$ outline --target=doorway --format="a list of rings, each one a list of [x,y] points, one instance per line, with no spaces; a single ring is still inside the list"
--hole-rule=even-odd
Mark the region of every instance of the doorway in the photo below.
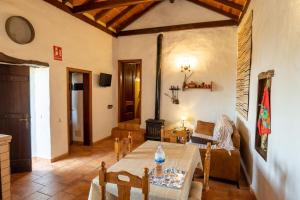
[[[51,151],[50,128],[50,111],[49,76],[49,68],[40,68],[10,64],[0,64],[0,89],[1,93],[0,104],[0,133],[8,134],[12,136],[12,140],[10,144],[10,153],[11,171],[12,173],[32,171],[32,157],[50,158]]]
[[[73,144],[90,145],[92,144],[92,72],[84,70],[72,68],[67,68],[67,93],[68,107],[67,105],[68,111],[68,134],[69,142],[68,146]]]
[[[134,120],[136,122],[141,123],[141,93],[142,85],[141,81],[142,77],[142,60],[120,60],[118,63],[118,83],[119,95],[118,100],[119,104],[119,109],[118,116],[119,122],[123,122],[130,121]]]

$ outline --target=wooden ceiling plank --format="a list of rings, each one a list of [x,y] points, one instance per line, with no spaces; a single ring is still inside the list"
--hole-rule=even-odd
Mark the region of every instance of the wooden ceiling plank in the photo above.
[[[133,5],[129,6],[125,9],[121,11],[121,12],[106,23],[106,27],[110,27],[112,25],[121,18],[127,13],[131,11],[135,6],[136,5]]]
[[[140,12],[138,12],[134,14],[128,19],[118,26],[116,30],[117,34],[119,32],[131,24],[146,13],[147,12],[154,8],[155,7],[162,2],[157,1],[159,2],[155,2],[150,5]]]
[[[122,31],[117,34],[117,36],[126,36],[133,35],[146,34],[150,34],[164,32],[176,31],[183,30],[193,29],[208,28],[219,27],[232,26],[236,26],[238,25],[237,21],[233,20],[222,20],[220,21],[215,21],[205,22],[186,24],[176,25],[159,27],[149,28],[140,29],[132,30]]]
[[[64,4],[68,3],[68,2],[72,4],[72,0],[62,0],[63,5]]]
[[[102,10],[97,13],[96,14],[94,17],[95,21],[99,20],[101,18],[107,14],[110,10],[111,9],[105,9],[107,10]]]
[[[228,17],[234,20],[238,21],[239,16],[233,14],[225,11],[221,9],[219,9],[204,2],[197,0],[186,0],[189,1],[198,5],[206,8],[210,10],[218,13]]]
[[[240,24],[242,20],[248,9],[249,5],[251,1],[252,0],[246,0],[246,2],[243,10],[239,18],[238,23],[239,24]]]
[[[77,6],[76,5],[73,9],[73,12],[78,13],[80,13],[92,10],[99,9],[111,9],[113,8],[126,6],[133,5],[150,2],[157,1],[164,1],[162,0],[109,0],[109,1],[91,2]]]
[[[116,33],[108,29],[100,24],[85,16],[81,14],[75,14],[73,13],[71,8],[67,6],[56,0],[43,0],[46,2],[67,13],[89,24],[111,35],[115,37],[116,37]]]
[[[227,0],[214,0],[221,3],[225,5],[238,10],[241,11],[243,10],[243,5],[238,4],[233,1]]]

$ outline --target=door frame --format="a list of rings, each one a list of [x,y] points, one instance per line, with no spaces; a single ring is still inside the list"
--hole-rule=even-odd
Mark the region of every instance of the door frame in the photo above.
[[[121,82],[122,78],[121,68],[123,64],[128,63],[135,63],[140,65],[140,92],[141,96],[140,97],[141,104],[140,115],[140,119],[142,116],[141,117],[142,109],[142,59],[130,59],[128,60],[118,60],[118,123],[120,122],[121,118],[121,99],[120,99],[122,92],[122,80]],[[140,125],[141,123],[141,118],[140,120]]]
[[[68,153],[70,150],[70,144],[72,137],[72,133],[71,112],[71,100],[72,102],[71,93],[70,74],[73,73],[82,73],[83,75],[84,92],[83,99],[83,106],[84,112],[83,110],[84,120],[84,131],[83,135],[84,141],[84,145],[92,145],[93,132],[92,131],[92,71],[91,71],[75,68],[66,67],[67,81],[67,112],[68,134]],[[87,95],[85,95],[85,89],[87,89]]]

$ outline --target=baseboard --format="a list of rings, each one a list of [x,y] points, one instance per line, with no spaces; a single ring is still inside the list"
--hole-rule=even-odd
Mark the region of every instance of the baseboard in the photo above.
[[[103,138],[92,143],[92,145],[94,145],[108,139],[112,137],[110,136],[106,136],[108,137]]]
[[[251,180],[249,175],[247,171],[244,163],[242,159],[240,159],[242,168],[246,178],[246,180],[249,186],[251,185]]]
[[[79,145],[83,145],[84,143],[80,141],[72,141],[72,144]]]
[[[61,160],[67,157],[68,157],[69,153],[65,153],[61,155],[53,158],[51,158],[50,162],[51,160],[51,163],[55,162],[59,160]]]
[[[247,183],[248,183],[250,189],[250,193],[252,194],[255,199],[256,200],[257,200],[256,194],[255,193],[253,189],[251,184],[250,177],[247,171],[244,163],[242,159],[240,160],[241,162],[242,169],[245,175]]]

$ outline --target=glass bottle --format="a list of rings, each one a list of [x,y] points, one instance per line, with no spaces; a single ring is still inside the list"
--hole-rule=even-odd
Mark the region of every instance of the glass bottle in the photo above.
[[[162,166],[165,161],[165,154],[163,148],[161,144],[160,143],[157,147],[157,149],[155,155],[156,168],[155,173],[156,171],[156,176],[161,177],[159,176],[163,176],[163,168]]]

